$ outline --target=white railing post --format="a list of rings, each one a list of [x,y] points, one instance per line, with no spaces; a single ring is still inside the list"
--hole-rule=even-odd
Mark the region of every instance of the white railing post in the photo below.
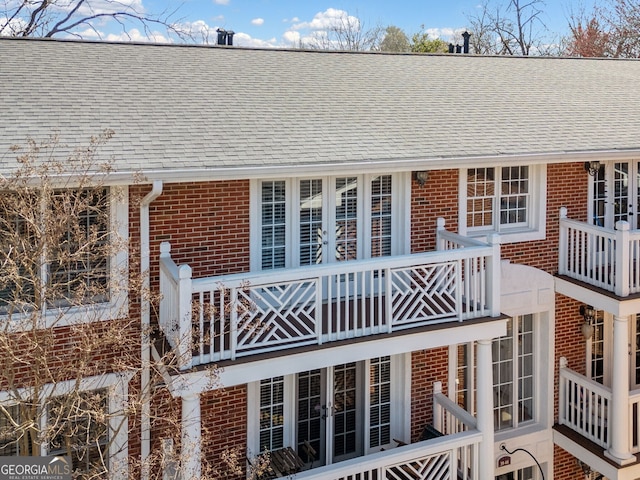
[[[630,226],[628,222],[624,221],[617,221],[616,226],[615,253],[615,293],[619,296],[628,296],[630,279],[629,275],[630,269]]]
[[[387,332],[390,333],[393,331],[394,322],[393,313],[394,304],[393,306],[393,286],[392,277],[393,273],[391,268],[386,268],[384,281],[385,281],[384,295],[385,299],[385,308],[386,312],[383,318],[386,318],[387,324]]]
[[[566,268],[567,264],[568,246],[568,228],[563,221],[567,218],[567,208],[561,206],[559,216],[559,234],[558,257],[558,273],[562,275],[567,273]]]
[[[230,304],[230,326],[229,324],[230,332],[230,354],[231,360],[235,360],[237,351],[238,337],[240,329],[238,327],[238,288],[234,287],[230,289],[230,296],[229,300]]]
[[[563,372],[568,366],[568,360],[564,357],[560,357],[559,364],[559,384],[558,388],[559,392],[559,422],[561,425],[565,423],[566,407],[566,394],[565,381],[563,376]]]
[[[178,336],[178,360],[180,369],[190,368],[192,363],[192,346],[193,342],[192,335],[192,270],[190,266],[186,265],[181,265],[178,270],[178,293]]]
[[[160,246],[160,257],[159,286],[161,295],[160,302],[160,312],[158,321],[160,327],[167,338],[168,336],[166,321],[172,321],[171,317],[175,310],[175,292],[169,290],[173,288],[173,284],[167,276],[167,273],[163,267],[163,264],[171,262],[171,254],[170,256],[171,247],[169,242],[162,242]]]
[[[487,236],[487,242],[492,248],[492,253],[490,261],[487,264],[487,277],[484,281],[486,282],[488,307],[492,317],[496,317],[500,315],[500,302],[501,280],[501,257],[500,236],[496,233]]]
[[[445,230],[445,219],[441,217],[438,217],[436,223],[436,250],[440,251],[446,249],[446,240],[442,238],[438,233]]]
[[[442,406],[440,402],[434,401],[433,412],[433,422],[434,428],[440,432],[444,432],[442,422],[443,424],[443,410]],[[436,381],[433,385],[433,394],[435,399],[437,394],[442,394],[442,382]]]

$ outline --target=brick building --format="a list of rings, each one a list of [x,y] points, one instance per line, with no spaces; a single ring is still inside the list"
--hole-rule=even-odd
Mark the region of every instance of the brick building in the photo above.
[[[161,468],[182,471],[182,478],[200,478],[207,466],[220,467],[223,453],[234,446],[242,459],[241,479],[267,450],[273,475],[307,479],[517,479],[640,479],[640,305],[639,232],[640,188],[640,62],[629,60],[535,58],[327,52],[11,39],[0,39],[2,173],[16,168],[9,146],[56,133],[66,144],[77,145],[106,128],[116,133],[99,153],[114,163],[104,183],[126,194],[112,210],[131,239],[130,268],[142,272],[160,298],[157,304],[129,290],[130,315],[153,328],[153,346],[139,350],[141,365],[170,351],[175,363],[166,367],[162,384],[154,385],[182,422],[177,441],[142,412],[131,415],[127,442],[119,441],[118,455],[140,460],[161,447],[176,460]],[[128,388],[146,387],[136,375]],[[10,405],[9,391],[0,400]]]

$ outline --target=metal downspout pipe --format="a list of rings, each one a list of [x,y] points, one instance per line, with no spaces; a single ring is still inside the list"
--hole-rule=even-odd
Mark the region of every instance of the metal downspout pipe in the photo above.
[[[148,480],[150,475],[147,461],[150,454],[151,442],[151,427],[150,423],[151,411],[150,398],[151,394],[150,375],[150,363],[151,359],[150,342],[150,302],[148,293],[150,286],[150,225],[149,206],[162,192],[164,183],[160,180],[154,180],[152,189],[142,200],[140,207],[140,270],[142,277],[140,292],[141,316],[141,362],[142,366],[141,381],[142,400],[141,421],[141,480]]]

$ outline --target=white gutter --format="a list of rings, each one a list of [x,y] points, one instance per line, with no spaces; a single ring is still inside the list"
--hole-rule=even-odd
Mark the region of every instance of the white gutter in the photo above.
[[[149,476],[149,470],[147,460],[150,454],[151,440],[151,427],[150,423],[151,413],[150,397],[151,393],[150,374],[151,351],[150,342],[150,307],[148,291],[150,287],[150,229],[149,206],[163,191],[163,182],[155,179],[151,191],[143,198],[140,208],[140,270],[142,277],[140,294],[141,308],[141,361],[142,365],[141,382],[142,399],[141,420],[141,480],[147,480]]]

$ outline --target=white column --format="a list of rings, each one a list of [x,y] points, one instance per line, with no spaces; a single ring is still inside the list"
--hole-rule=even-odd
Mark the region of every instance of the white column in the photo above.
[[[477,404],[477,428],[483,435],[479,450],[479,473],[478,478],[485,479],[490,479],[494,478],[494,439],[493,406],[492,343],[491,339],[485,339],[477,341],[477,381],[476,388],[477,396],[476,400]]]
[[[604,454],[622,466],[636,460],[635,456],[630,453],[629,448],[628,432],[630,427],[628,415],[629,393],[629,358],[628,353],[629,349],[628,336],[628,317],[614,316],[613,337],[612,394],[612,400],[609,411],[608,426],[610,433],[610,447]]]
[[[201,478],[201,423],[200,396],[197,394],[182,397],[182,421],[181,444],[181,479],[197,480]]]

